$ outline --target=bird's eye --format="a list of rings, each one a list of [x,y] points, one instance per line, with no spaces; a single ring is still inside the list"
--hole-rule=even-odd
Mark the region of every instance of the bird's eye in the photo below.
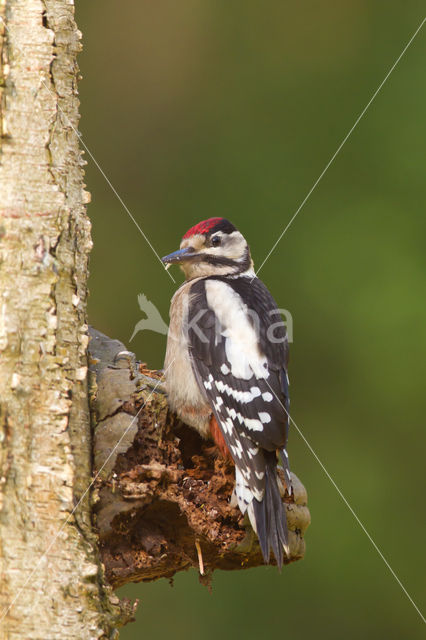
[[[220,245],[221,244],[221,240],[220,236],[213,236],[211,239],[211,245],[215,247]]]

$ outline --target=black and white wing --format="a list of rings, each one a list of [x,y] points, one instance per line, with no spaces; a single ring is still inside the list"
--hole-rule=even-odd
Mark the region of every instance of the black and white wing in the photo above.
[[[284,326],[272,296],[260,280],[242,276],[230,279],[217,276],[196,281],[191,287],[188,314],[188,341],[192,366],[200,388],[211,406],[236,466],[236,495],[241,512],[248,511],[253,526],[257,531],[265,558],[269,556],[269,545],[273,548],[278,563],[282,558],[282,546],[287,546],[287,534],[282,504],[276,479],[276,450],[281,452],[289,490],[291,486],[286,448],[288,432],[288,414],[287,343]]]

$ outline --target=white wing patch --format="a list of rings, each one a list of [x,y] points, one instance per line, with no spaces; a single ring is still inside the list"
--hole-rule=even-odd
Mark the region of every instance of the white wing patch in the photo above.
[[[250,430],[255,431],[261,431],[263,430],[263,426],[261,421],[256,419],[250,418],[245,418],[244,421],[245,426]]]
[[[257,378],[267,378],[269,374],[266,356],[259,351],[257,334],[251,322],[249,309],[240,296],[227,283],[217,280],[207,280],[205,284],[207,304],[214,312],[221,326],[221,335],[225,342],[225,353],[231,368],[232,375],[237,378],[249,380],[253,375]]]
[[[235,456],[236,455],[241,461],[242,457],[243,451],[241,444],[239,440],[236,440],[236,442],[235,446],[231,445],[231,449]]]
[[[209,377],[207,381],[203,381],[203,383],[205,387],[207,390],[211,390],[212,388],[212,384],[214,379],[212,375],[210,374],[209,373]]]
[[[232,397],[239,402],[244,403],[250,402],[255,398],[261,395],[260,389],[256,386],[251,387],[250,391],[242,391],[234,389],[227,384],[220,380],[215,382],[215,386],[219,392],[223,392]],[[205,381],[204,384],[207,388],[211,389],[211,386],[207,387]],[[212,380],[213,382],[213,378],[211,375]],[[209,381],[210,383],[210,376]]]
[[[262,423],[267,423],[271,422],[271,417],[269,413],[265,412],[259,412],[259,417]]]
[[[231,418],[229,418],[224,421],[225,422],[221,422],[222,427],[226,433],[227,433],[230,435],[232,434],[233,428],[233,423]]]

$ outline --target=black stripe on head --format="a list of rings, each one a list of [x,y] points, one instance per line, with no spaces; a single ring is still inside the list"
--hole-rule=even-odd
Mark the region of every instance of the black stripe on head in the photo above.
[[[242,273],[248,270],[251,265],[251,256],[248,247],[246,247],[243,257],[239,260],[232,259],[224,257],[217,255],[212,255],[206,254],[201,257],[200,261],[205,262],[209,264],[225,266],[229,266],[234,268],[233,273]]]
[[[227,234],[231,234],[232,232],[237,231],[236,227],[228,220],[224,218],[221,218],[219,222],[209,230],[207,235],[210,236],[220,231],[223,233]]]

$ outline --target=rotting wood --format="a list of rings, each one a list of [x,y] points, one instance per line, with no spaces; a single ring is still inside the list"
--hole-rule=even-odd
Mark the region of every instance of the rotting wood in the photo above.
[[[200,565],[200,548],[204,573],[209,575],[216,569],[235,570],[263,565],[260,548],[247,520],[228,503],[235,482],[233,465],[223,460],[211,442],[203,441],[195,431],[177,420],[169,411],[161,374],[147,369],[119,342],[91,329],[90,353],[92,412],[95,424],[94,449],[97,503],[95,509],[101,544],[101,553],[108,581],[115,587],[134,581],[148,581],[162,577],[171,578],[176,572]],[[304,533],[310,522],[306,491],[293,473],[294,496],[284,496],[290,533],[291,556],[286,563],[302,558],[305,551]]]

